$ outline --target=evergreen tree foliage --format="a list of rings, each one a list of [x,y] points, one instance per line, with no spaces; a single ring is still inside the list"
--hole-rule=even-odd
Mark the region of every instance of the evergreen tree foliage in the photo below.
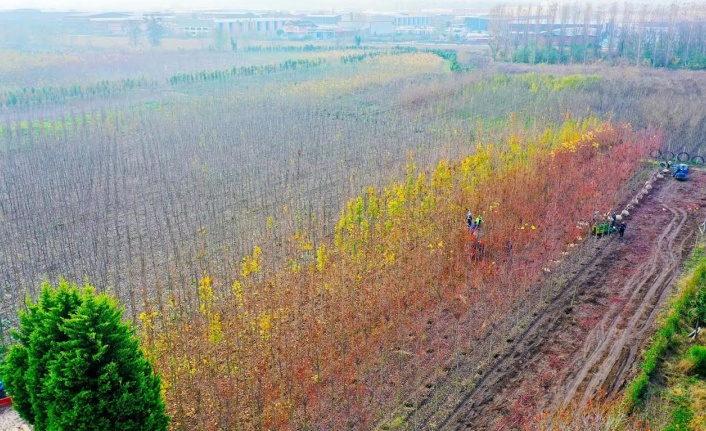
[[[98,294],[88,285],[81,289],[63,279],[55,289],[46,282],[37,303],[28,302],[28,311],[20,314],[20,329],[12,334],[18,343],[12,347],[0,369],[0,373],[9,393],[14,396],[13,403],[20,416],[32,424],[36,431],[85,430],[149,431],[166,430],[169,422],[161,396],[161,381],[141,351],[133,329],[121,320],[123,311],[112,297],[105,294]]]

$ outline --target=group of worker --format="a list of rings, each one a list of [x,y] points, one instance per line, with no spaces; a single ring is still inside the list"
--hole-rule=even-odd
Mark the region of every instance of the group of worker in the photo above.
[[[619,224],[618,223],[617,215],[614,211],[611,216],[611,222],[610,227],[613,232],[617,230],[620,238],[623,238],[627,225],[625,221],[621,220]],[[466,220],[469,228],[471,232],[475,234],[476,230],[479,229],[484,220],[479,214],[474,220],[473,213],[469,210],[466,216]],[[593,218],[593,223],[595,224],[599,222],[600,215],[598,211],[595,211]]]
[[[471,211],[469,210],[466,216],[466,220],[469,228],[474,234],[477,228],[478,229],[479,229],[484,220],[483,219],[480,215],[478,216],[474,219]]]
[[[625,221],[621,220],[619,224],[618,223],[617,215],[614,211],[611,215],[611,220],[610,224],[611,232],[615,232],[617,230],[620,238],[623,238],[627,225]],[[601,224],[599,223],[606,222],[606,216],[603,216],[602,221],[601,219],[599,211],[595,211],[593,217],[593,225]]]
[[[474,244],[476,248],[473,251],[473,258],[477,259],[483,256],[485,252],[483,243],[477,240],[477,233],[484,221],[483,217],[479,215],[474,218],[472,212],[468,210],[466,217],[468,228],[476,239]],[[610,229],[611,230],[606,232],[618,232],[621,239],[623,238],[627,225],[623,219],[618,224],[618,216],[614,211],[611,216]],[[593,217],[592,231],[598,225],[607,225],[607,215],[601,216],[597,210]],[[512,250],[512,242],[508,241],[506,249],[507,253],[510,254]]]
[[[621,221],[619,225],[617,225],[617,214],[613,213],[611,217],[612,218],[611,223],[611,228],[614,229],[618,228],[617,229],[619,233],[619,238],[623,238],[625,230],[626,230],[626,225],[625,221]]]

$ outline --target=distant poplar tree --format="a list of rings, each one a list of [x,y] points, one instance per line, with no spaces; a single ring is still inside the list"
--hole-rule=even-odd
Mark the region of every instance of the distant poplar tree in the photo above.
[[[151,16],[146,19],[147,31],[147,35],[151,45],[155,47],[161,45],[161,40],[164,34],[165,29],[162,23],[157,17]]]
[[[140,44],[140,39],[142,35],[142,29],[140,25],[140,21],[132,21],[128,23],[128,34],[131,46],[136,47]]]
[[[141,350],[133,328],[121,320],[123,311],[110,295],[98,294],[88,285],[81,289],[65,280],[55,288],[45,282],[37,303],[28,301],[28,312],[20,312],[20,329],[12,334],[18,343],[11,347],[0,369],[0,374],[9,394],[14,396],[14,409],[38,431],[53,430],[71,430],[162,431],[167,429],[169,421],[161,395],[161,382]]]
[[[216,28],[213,33],[214,37],[214,43],[215,49],[220,51],[226,49],[228,43],[228,39],[226,34],[224,30],[220,28]]]

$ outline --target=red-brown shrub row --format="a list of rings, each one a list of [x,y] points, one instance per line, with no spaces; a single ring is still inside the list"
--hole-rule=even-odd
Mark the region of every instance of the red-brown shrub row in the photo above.
[[[569,123],[536,139],[514,135],[505,150],[479,146],[477,153],[454,165],[442,161],[434,172],[419,173],[411,162],[407,180],[378,193],[370,188],[365,195],[351,201],[343,211],[333,242],[311,245],[304,232],[297,232],[282,245],[287,251],[258,247],[240,263],[241,277],[231,285],[205,276],[193,295],[200,305],[200,313],[185,316],[176,307],[141,314],[145,344],[163,378],[174,429],[322,429],[371,429],[420,386],[434,378],[458,352],[472,354],[481,340],[522,301],[535,301],[544,266],[589,232],[577,223],[590,219],[595,209],[604,212],[616,207],[622,185],[635,173],[649,148],[659,147],[658,135],[634,132],[629,126],[614,127],[591,120],[581,124]],[[463,218],[468,208],[485,219],[479,235],[486,248],[481,258]],[[283,263],[272,262],[271,256],[290,256]]]

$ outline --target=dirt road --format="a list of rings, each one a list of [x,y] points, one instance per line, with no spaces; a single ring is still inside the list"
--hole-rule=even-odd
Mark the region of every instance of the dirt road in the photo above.
[[[0,431],[31,431],[31,427],[28,426],[19,416],[15,411],[8,407],[2,407],[0,410]]]
[[[621,298],[629,298],[625,307],[619,303],[609,308],[601,324],[589,333],[594,336],[584,343],[584,351],[593,352],[582,361],[577,361],[573,375],[564,393],[559,392],[556,402],[565,403],[577,398],[585,402],[600,389],[609,394],[615,393],[624,381],[629,365],[634,362],[637,349],[645,337],[645,333],[651,326],[658,311],[677,276],[682,259],[691,242],[693,230],[684,229],[689,217],[687,211],[678,206],[672,206],[665,203],[663,209],[667,209],[671,221],[665,225],[648,259],[639,265],[636,271],[620,288],[619,294]]]
[[[523,329],[513,336],[471,389],[457,395],[451,404],[446,399],[447,408],[437,410],[436,417],[417,423],[416,429],[462,430],[500,430],[519,429],[538,413],[571,400],[586,400],[599,390],[611,395],[621,388],[632,372],[646,338],[651,334],[655,317],[668,296],[679,273],[683,257],[692,249],[698,224],[706,217],[701,206],[706,206],[706,173],[695,171],[687,182],[679,182],[668,176],[656,182],[654,188],[640,202],[629,217],[625,238],[621,239],[616,235],[602,238],[591,237],[584,246],[590,251],[581,258],[563,263],[555,272],[555,282],[562,286],[560,293]]]

